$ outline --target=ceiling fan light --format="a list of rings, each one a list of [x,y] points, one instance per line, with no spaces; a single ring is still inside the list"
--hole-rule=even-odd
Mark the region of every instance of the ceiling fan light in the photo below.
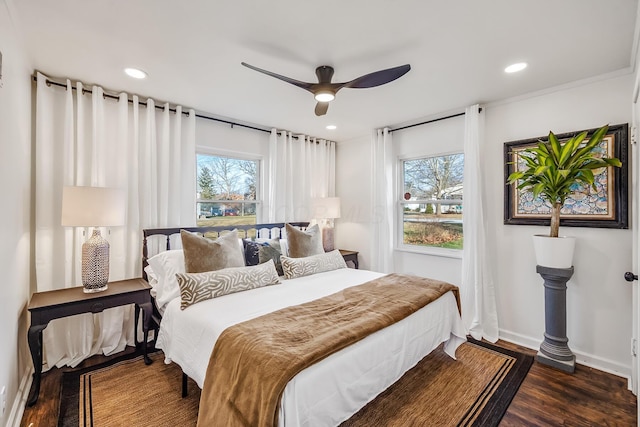
[[[329,102],[335,99],[335,94],[329,91],[320,91],[315,94],[315,97],[316,101],[321,102]]]

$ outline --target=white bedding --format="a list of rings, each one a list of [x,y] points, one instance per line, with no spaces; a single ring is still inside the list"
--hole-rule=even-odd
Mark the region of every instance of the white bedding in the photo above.
[[[279,426],[334,426],[347,419],[378,394],[392,384],[427,354],[444,341],[446,353],[455,358],[455,350],[465,339],[465,331],[459,316],[454,296],[450,292],[403,320],[371,335],[304,370],[290,381],[282,395]],[[230,326],[288,306],[304,303],[377,278],[383,274],[363,270],[341,269],[296,279],[286,280],[281,284],[228,295],[199,303],[180,311],[180,298],[173,300],[166,306],[156,346],[164,351],[166,363],[174,362],[202,388],[211,352],[216,341],[223,330]]]

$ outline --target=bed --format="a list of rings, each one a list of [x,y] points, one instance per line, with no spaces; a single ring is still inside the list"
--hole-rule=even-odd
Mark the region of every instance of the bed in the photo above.
[[[427,354],[444,342],[444,352],[454,358],[457,347],[465,341],[465,331],[461,321],[456,300],[452,291],[447,293],[404,319],[374,333],[332,354],[298,373],[284,388],[277,413],[277,424],[281,426],[330,426],[339,424],[347,419],[397,380]],[[167,298],[166,291],[155,301],[162,300],[155,312],[161,320],[156,346],[164,351],[166,363],[175,363],[203,389],[210,356],[218,337],[229,327],[283,308],[313,301],[351,287],[380,278],[383,274],[362,270],[342,268],[308,276],[285,280],[280,284],[227,295],[194,304],[185,310],[180,310],[180,297]],[[150,259],[148,239],[160,237],[167,245],[162,245],[164,250],[175,250],[179,245],[179,240],[174,238],[179,229],[144,230],[145,239],[143,252],[145,274],[150,271],[146,261]],[[259,238],[287,238],[283,234],[284,223],[237,227],[246,236],[254,234]],[[222,232],[223,227],[189,228],[190,231],[214,233],[214,237]],[[308,223],[295,223],[298,228],[304,229]]]

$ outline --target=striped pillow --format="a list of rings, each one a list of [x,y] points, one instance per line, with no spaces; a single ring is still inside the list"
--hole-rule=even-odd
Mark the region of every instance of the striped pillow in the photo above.
[[[281,255],[281,261],[285,279],[291,279],[314,274],[348,267],[338,249],[327,253],[309,256],[304,258],[292,258]]]
[[[181,303],[181,310],[199,302],[229,294],[253,289],[280,283],[273,260],[256,266],[229,268],[201,273],[180,273],[176,274],[180,289]]]

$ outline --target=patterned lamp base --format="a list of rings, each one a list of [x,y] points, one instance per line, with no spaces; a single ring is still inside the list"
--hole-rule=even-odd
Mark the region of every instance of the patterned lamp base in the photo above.
[[[325,252],[330,252],[334,250],[335,249],[334,240],[334,228],[331,226],[327,226],[322,229],[322,234],[323,248]]]
[[[89,293],[98,292],[106,290],[109,276],[109,244],[107,240],[102,237],[99,228],[94,228],[92,236],[82,246],[82,281],[85,293]]]

